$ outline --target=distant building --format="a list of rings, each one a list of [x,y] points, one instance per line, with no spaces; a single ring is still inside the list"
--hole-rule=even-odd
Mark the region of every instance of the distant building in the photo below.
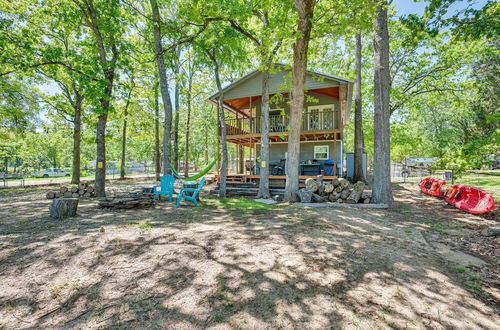
[[[400,162],[403,164],[407,166],[422,167],[429,167],[431,166],[438,161],[438,157],[406,157]]]

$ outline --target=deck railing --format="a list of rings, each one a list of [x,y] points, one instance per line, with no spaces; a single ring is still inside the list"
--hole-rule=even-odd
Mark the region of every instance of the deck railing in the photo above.
[[[339,128],[339,118],[338,111],[312,111],[308,112],[303,112],[301,131],[313,131],[334,130]],[[238,135],[257,134],[261,133],[261,118],[238,118],[236,119],[226,119],[227,135]],[[271,115],[269,121],[269,128],[270,132],[284,132],[288,131],[289,117],[288,113],[281,115]]]

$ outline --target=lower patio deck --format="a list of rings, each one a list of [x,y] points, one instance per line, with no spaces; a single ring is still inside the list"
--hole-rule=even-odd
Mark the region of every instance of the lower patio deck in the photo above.
[[[226,178],[226,182],[239,183],[258,182],[260,178],[260,175],[248,174],[235,174],[227,174]],[[286,175],[269,175],[269,181],[282,181],[283,185],[286,180]],[[299,178],[299,182],[304,181],[309,178],[317,179],[317,175],[300,175]],[[323,176],[323,181],[329,181],[338,177],[336,176]],[[218,173],[215,177],[215,181],[219,182],[219,176]]]

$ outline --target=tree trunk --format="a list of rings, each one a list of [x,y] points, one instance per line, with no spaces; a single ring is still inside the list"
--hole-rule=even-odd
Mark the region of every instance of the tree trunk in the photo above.
[[[126,138],[127,128],[128,110],[132,93],[134,81],[131,81],[131,86],[128,94],[126,103],[124,111],[124,118],[122,130],[122,137],[121,156],[120,175],[120,179],[125,179],[126,159]]]
[[[164,115],[165,119],[164,124],[163,157],[163,174],[170,174],[171,172],[169,165],[170,163],[170,145],[171,135],[172,113],[172,105],[169,92],[168,81],[166,75],[166,71],[164,59],[163,48],[161,42],[160,19],[160,14],[156,0],[150,0],[152,9],[154,42],[155,46],[155,57],[157,66],[160,88],[164,109]]]
[[[189,75],[188,87],[187,92],[187,116],[186,123],[185,146],[184,169],[184,176],[187,177],[189,176],[189,141],[190,131],[191,109],[191,96],[192,86],[193,72],[190,72]]]
[[[96,134],[97,151],[96,152],[96,162],[95,185],[95,193],[96,197],[105,197],[106,156],[105,135],[107,120],[112,93],[114,74],[114,67],[111,69],[106,69],[105,71],[108,83],[104,91],[104,97],[100,101],[103,113],[98,116],[98,120]]]
[[[74,116],[73,139],[73,147],[72,170],[72,175],[71,184],[78,184],[80,181],[81,172],[80,168],[81,164],[81,126],[82,104],[83,98],[77,94],[75,98]]]
[[[158,99],[159,95],[158,90],[158,84],[156,81],[155,86],[154,96],[155,100],[154,106],[155,120],[155,146],[154,155],[155,173],[155,177],[156,181],[160,180],[161,171],[161,167],[160,158],[161,157],[160,150],[159,126],[159,103]]]
[[[96,134],[96,145],[97,143],[96,158],[95,185],[95,195],[98,197],[105,197],[105,185],[106,165],[105,160],[106,156],[105,149],[105,133],[110,104],[112,97],[113,83],[115,75],[115,66],[120,54],[115,43],[111,43],[108,50],[105,44],[100,30],[100,26],[98,23],[97,14],[92,0],[86,0],[86,7],[80,6],[85,18],[86,24],[92,31],[96,40],[100,63],[106,83],[99,101],[100,105]],[[108,59],[107,55],[109,51],[112,53],[112,58]]]
[[[361,76],[362,45],[361,40],[361,34],[356,35],[356,65],[355,100],[355,117],[354,128],[355,132],[354,141],[355,146],[354,161],[354,174],[353,181],[366,181],[366,178],[364,177],[363,164],[364,141],[363,138],[362,109]]]
[[[269,185],[269,157],[270,159],[269,150],[269,88],[270,72],[269,72],[271,63],[267,63],[263,64],[265,65],[262,72],[263,77],[262,80],[262,95],[261,118],[261,153],[260,157],[261,159],[259,189],[257,197],[260,198],[270,198]]]
[[[218,64],[216,58],[208,52],[214,66],[214,73],[217,86],[218,90],[218,110],[219,122],[221,134],[221,142],[222,156],[221,171],[219,181],[219,197],[226,197],[226,189],[227,167],[228,161],[227,138],[226,125],[225,118],[223,102],[223,94],[222,85],[220,81],[219,70]]]
[[[180,80],[178,76],[179,72],[179,68],[180,64],[176,64],[174,68],[175,78],[176,83],[175,84],[174,100],[175,104],[174,126],[173,133],[173,151],[174,155],[173,156],[174,168],[179,171],[179,119],[180,97]],[[181,47],[179,46],[176,53],[179,60],[181,53]]]
[[[383,0],[378,4],[376,17],[374,19],[374,124],[374,181],[372,189],[372,202],[379,203],[392,204],[392,192],[390,178],[390,111],[389,107],[390,101],[389,95],[390,89],[389,52],[389,38],[387,22],[387,1]]]
[[[122,139],[121,154],[120,175],[120,179],[125,179],[126,171],[125,172],[126,162],[126,141],[127,121],[127,110],[125,110],[125,118],[123,122],[122,133]]]
[[[205,137],[205,151],[204,149],[205,164],[207,164],[209,163],[208,156],[208,147],[209,149],[208,140],[208,124],[206,123],[204,123]]]
[[[297,200],[297,192],[299,185],[299,164],[300,142],[300,136],[302,117],[304,102],[304,88],[307,65],[307,55],[312,25],[312,19],[314,11],[315,0],[295,0],[295,5],[298,12],[298,37],[295,41],[293,48],[293,88],[292,93],[293,97],[290,115],[290,130],[288,134],[288,151],[285,192],[284,201],[293,202]]]
[[[95,191],[97,197],[105,197],[105,177],[106,173],[105,148],[105,132],[107,120],[107,114],[102,114],[98,116],[98,120],[96,134],[96,143],[97,147],[96,156],[95,184]]]

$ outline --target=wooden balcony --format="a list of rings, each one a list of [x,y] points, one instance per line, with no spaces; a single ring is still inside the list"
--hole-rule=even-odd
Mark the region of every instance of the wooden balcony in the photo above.
[[[336,140],[341,138],[341,123],[340,116],[338,111],[313,111],[303,113],[301,131],[301,140],[305,141],[312,140]],[[230,119],[226,120],[227,141],[234,143],[246,145],[250,145],[259,141],[261,136],[261,118],[239,118],[235,119]],[[288,113],[281,115],[274,115],[270,116],[269,124],[270,140],[274,142],[286,142],[288,137],[289,117]]]

